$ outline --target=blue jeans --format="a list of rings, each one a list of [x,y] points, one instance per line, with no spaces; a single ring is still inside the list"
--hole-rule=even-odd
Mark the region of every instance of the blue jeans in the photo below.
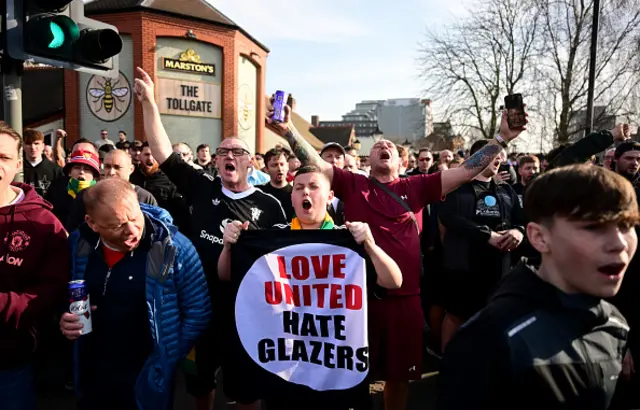
[[[5,370],[0,368],[0,401],[2,410],[35,410],[36,406],[33,372],[31,366],[23,367]]]

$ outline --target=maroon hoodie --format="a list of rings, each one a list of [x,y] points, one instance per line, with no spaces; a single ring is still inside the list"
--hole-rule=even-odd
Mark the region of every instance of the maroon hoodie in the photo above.
[[[67,234],[59,220],[51,212],[51,205],[40,197],[32,186],[22,184],[13,184],[24,191],[25,198],[17,204],[0,207],[0,369],[21,365],[27,362],[37,347],[37,333],[40,325],[51,321],[52,317],[64,303],[67,283],[70,276],[70,266]]]

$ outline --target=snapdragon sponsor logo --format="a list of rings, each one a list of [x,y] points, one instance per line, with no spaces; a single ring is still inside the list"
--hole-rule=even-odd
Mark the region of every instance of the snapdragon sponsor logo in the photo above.
[[[208,241],[212,243],[213,244],[223,245],[223,240],[211,234],[210,234],[204,230],[201,230],[200,238]]]
[[[0,256],[0,264],[4,262],[5,262],[9,265],[21,267],[23,260],[22,258],[18,258],[11,256],[6,257],[6,261],[4,256]]]

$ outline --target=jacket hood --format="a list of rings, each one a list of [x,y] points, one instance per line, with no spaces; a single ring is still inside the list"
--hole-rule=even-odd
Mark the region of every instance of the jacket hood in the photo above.
[[[37,210],[46,210],[51,211],[53,207],[50,203],[43,199],[36,191],[33,187],[27,184],[19,183],[14,183],[11,185],[19,188],[23,191],[25,196],[22,201],[14,205],[1,207],[0,210],[0,215],[18,214],[31,212]]]

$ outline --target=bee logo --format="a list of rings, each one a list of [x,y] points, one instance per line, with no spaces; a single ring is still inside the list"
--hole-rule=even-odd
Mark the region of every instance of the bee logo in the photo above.
[[[90,80],[87,86],[87,102],[93,114],[104,121],[114,121],[122,117],[129,108],[131,100],[131,92],[129,83],[124,75],[121,72],[119,76],[116,80],[100,76],[93,76]]]

